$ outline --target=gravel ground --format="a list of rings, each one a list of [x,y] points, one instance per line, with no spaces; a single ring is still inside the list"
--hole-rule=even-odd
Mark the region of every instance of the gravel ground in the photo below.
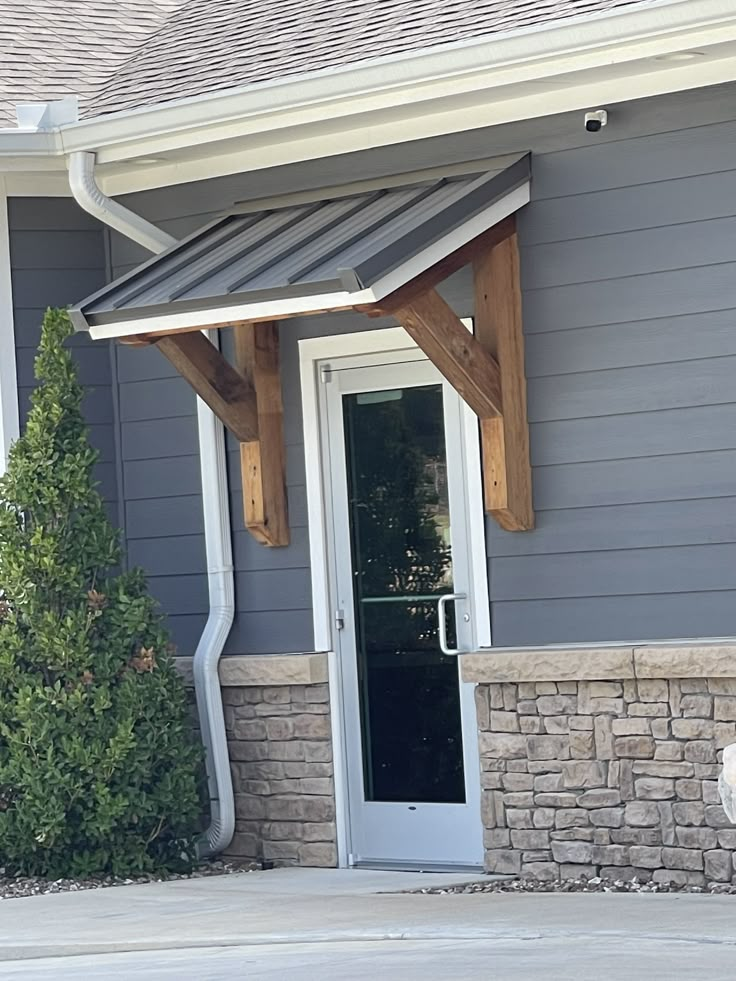
[[[128,885],[243,873],[256,870],[260,867],[252,863],[246,864],[234,864],[221,861],[213,861],[200,866],[190,874],[149,874],[127,877],[103,876],[87,878],[50,880],[36,877],[9,877],[4,875],[4,870],[0,867],[0,900],[33,896],[37,895],[116,887]]]
[[[711,882],[704,886],[682,885],[670,883],[641,882],[637,880],[614,880],[595,877],[550,882],[527,879],[515,879],[476,881],[445,887],[426,888],[410,891],[415,893],[444,895],[453,894],[498,893],[673,893],[736,895],[736,884]]]

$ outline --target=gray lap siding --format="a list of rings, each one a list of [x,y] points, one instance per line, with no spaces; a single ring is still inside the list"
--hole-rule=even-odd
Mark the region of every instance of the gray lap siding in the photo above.
[[[21,427],[25,425],[30,404],[29,397],[36,385],[34,364],[42,319],[47,306],[62,307],[101,287],[108,276],[105,230],[70,199],[10,197],[8,207],[16,366]],[[113,520],[120,523],[120,501],[116,445],[116,418],[112,352],[109,343],[97,344],[82,336],[75,336],[71,342],[81,381],[86,387],[83,409],[90,428],[90,439],[100,454],[96,476]]]
[[[736,634],[736,398],[732,381],[736,364],[736,168],[733,162],[736,123],[727,118],[728,89],[705,105],[703,92],[639,105],[601,140],[556,145],[546,125],[478,133],[395,151],[372,152],[361,157],[224,178],[133,195],[126,202],[176,235],[183,235],[238,200],[386,173],[408,158],[418,167],[505,150],[504,133],[533,152],[533,201],[519,216],[536,531],[507,534],[488,521],[487,540],[494,643],[500,646],[717,636]],[[131,559],[147,567],[183,653],[191,653],[207,614],[207,599],[194,396],[156,350],[119,348],[115,368],[120,407],[120,453],[125,502],[125,533]],[[337,316],[283,322],[281,329],[291,546],[269,550],[255,543],[244,530],[237,446],[228,440],[238,616],[226,651],[233,654],[303,651],[313,645],[298,355],[299,338],[381,326],[358,316]],[[446,293],[461,316],[473,315],[471,282],[465,273],[447,284]],[[112,273],[118,276],[145,254],[115,235],[111,239]],[[69,276],[69,300],[90,292],[99,268]],[[104,374],[104,359],[94,351],[85,371]],[[93,260],[94,250],[80,227],[79,250]],[[106,426],[112,402],[99,405],[99,425]],[[27,330],[28,313],[19,307],[18,330]],[[24,353],[19,371],[27,378]],[[30,282],[45,279],[36,269]]]

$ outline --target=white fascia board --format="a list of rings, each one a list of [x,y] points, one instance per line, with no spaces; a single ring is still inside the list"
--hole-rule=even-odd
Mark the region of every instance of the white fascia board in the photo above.
[[[0,128],[0,156],[3,160],[3,169],[7,169],[4,159],[16,157],[25,160],[56,155],[63,153],[59,129],[43,130],[26,130],[15,128]]]
[[[307,316],[330,309],[340,309],[354,305],[375,302],[375,295],[370,289],[354,293],[345,291],[219,307],[187,312],[182,312],[91,326],[88,332],[93,339],[122,338],[142,334],[166,332],[175,333],[185,330],[206,329],[216,325],[225,325],[242,321],[263,321],[303,315]]]
[[[177,312],[144,318],[123,320],[89,327],[89,334],[94,339],[125,337],[164,331],[174,332],[242,321],[270,320],[342,309],[374,303],[388,295],[527,204],[530,199],[530,183],[527,181],[455,229],[392,270],[370,287],[356,292],[341,291],[323,294],[298,296],[276,300],[263,301],[184,312]]]

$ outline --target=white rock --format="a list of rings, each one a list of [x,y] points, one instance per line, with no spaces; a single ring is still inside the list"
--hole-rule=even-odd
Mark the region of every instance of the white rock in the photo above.
[[[726,747],[723,752],[723,764],[718,783],[719,792],[724,811],[731,822],[736,824],[736,742]]]

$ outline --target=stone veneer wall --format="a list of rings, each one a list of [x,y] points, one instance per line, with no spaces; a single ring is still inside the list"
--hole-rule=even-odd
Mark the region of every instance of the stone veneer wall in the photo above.
[[[736,677],[650,678],[626,677],[601,681],[531,681],[479,684],[476,690],[482,775],[484,836],[487,870],[496,873],[514,873],[542,880],[586,876],[598,876],[694,884],[735,881],[736,833],[720,805],[717,782],[723,747],[736,741]],[[698,663],[695,654],[688,654],[689,664]],[[505,664],[513,666],[513,654]]]
[[[235,836],[223,857],[275,865],[336,866],[338,861],[327,659],[325,654],[231,656],[220,659],[219,670],[235,800],[236,820]],[[192,658],[176,658],[177,666],[189,687],[193,685]]]
[[[321,683],[309,685],[289,685],[230,687],[222,688],[236,806],[236,833],[224,856],[270,863],[277,866],[292,865],[335,867],[337,863],[334,787],[328,685]]]

